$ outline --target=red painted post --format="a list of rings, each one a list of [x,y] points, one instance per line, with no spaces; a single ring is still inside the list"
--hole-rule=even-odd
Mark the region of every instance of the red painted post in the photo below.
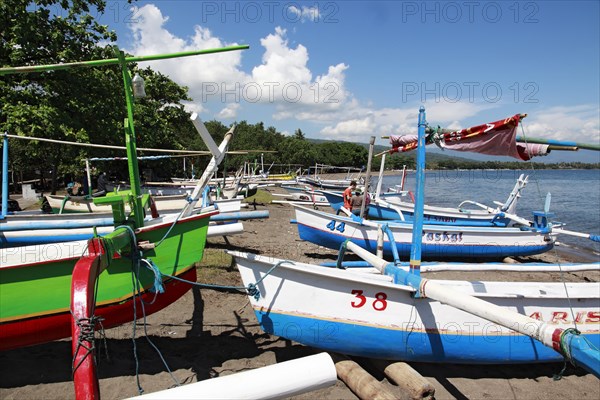
[[[88,319],[94,315],[95,305],[94,295],[97,278],[106,266],[102,261],[102,256],[106,251],[101,240],[95,238],[88,241],[88,255],[82,257],[75,265],[72,276],[71,297],[71,322],[73,365],[74,369],[73,376],[76,400],[100,399],[99,386],[96,371],[95,352],[93,340],[93,334],[95,330],[95,322]],[[89,333],[91,328],[91,337],[81,337],[82,331]],[[86,330],[79,322],[83,322],[89,324]]]

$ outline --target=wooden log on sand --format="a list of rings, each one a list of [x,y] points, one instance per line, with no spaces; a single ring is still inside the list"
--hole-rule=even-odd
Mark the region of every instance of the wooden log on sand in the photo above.
[[[396,362],[390,363],[389,361],[379,360],[371,360],[371,362],[377,369],[382,370],[387,377],[407,393],[412,399],[434,399],[435,389],[431,383],[408,364],[403,362]]]
[[[333,360],[334,360],[338,378],[344,382],[361,400],[393,400],[397,398],[387,390],[383,385],[367,372],[357,363],[348,359],[342,355],[336,354],[331,354]]]

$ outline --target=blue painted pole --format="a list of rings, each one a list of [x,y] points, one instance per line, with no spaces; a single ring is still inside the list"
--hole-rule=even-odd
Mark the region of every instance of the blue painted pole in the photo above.
[[[3,137],[3,147],[2,170],[2,208],[0,216],[0,219],[5,219],[8,212],[8,137],[6,131]]]
[[[590,372],[598,378],[600,378],[600,351],[586,338],[578,333],[574,333],[573,331],[564,331],[561,337],[561,341],[564,347],[568,348],[567,354],[572,362],[578,366],[583,368]]]
[[[425,129],[427,124],[426,120],[425,109],[422,105],[419,110],[418,129],[418,139],[416,167],[416,183],[415,194],[414,217],[412,236],[412,241],[410,257],[410,269],[415,275],[420,276],[420,271],[422,247],[422,233],[423,227],[424,205],[425,166]]]

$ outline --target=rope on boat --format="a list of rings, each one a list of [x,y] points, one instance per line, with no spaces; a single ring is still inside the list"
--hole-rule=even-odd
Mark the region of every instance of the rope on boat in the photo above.
[[[108,355],[105,332],[102,322],[104,318],[97,316],[92,316],[89,318],[75,318],[71,310],[71,315],[77,325],[80,329],[80,333],[77,338],[77,346],[73,354],[77,354],[81,348],[85,348],[86,352],[85,356],[81,357],[77,365],[75,365],[75,356],[72,360],[72,378],[76,371],[90,354],[95,358],[95,329],[96,325],[100,325],[99,333],[104,345],[105,353],[108,360]],[[92,343],[89,347],[85,342]]]
[[[564,277],[564,272],[561,265],[560,261],[558,261],[557,264],[560,270],[560,278],[563,284],[569,305],[569,310],[571,313],[571,317],[575,331],[577,331],[577,318],[575,318],[575,312],[571,303],[571,296],[569,295],[569,291],[567,287],[567,283]],[[540,182],[535,173],[535,165],[530,156],[529,159],[529,164],[531,169],[534,173],[534,177],[535,185],[537,189],[540,200],[543,200],[542,192],[540,188]],[[521,123],[521,131],[523,134],[523,138],[525,145],[527,145],[527,138],[525,134],[525,130],[524,125],[522,120]],[[556,250],[556,247],[553,246],[552,250],[557,260],[561,260],[560,259]],[[525,146],[528,152],[529,152],[529,147]],[[564,368],[563,370],[560,374],[564,373]],[[569,361],[571,361],[569,356]]]
[[[255,283],[251,283],[246,286],[223,285],[217,284],[212,284],[196,282],[190,281],[173,275],[165,274],[159,271],[162,277],[172,279],[191,285],[203,288],[214,289],[237,290],[245,291],[247,295],[251,296],[258,300],[260,299],[260,291],[257,286],[278,267],[285,263],[292,264],[292,262],[288,260],[281,260],[275,264],[259,279]]]
[[[157,266],[153,262],[153,261],[148,259],[142,258],[140,261],[145,263],[147,267],[154,275],[154,281],[153,286],[150,290],[156,293],[164,293],[165,289],[161,278],[161,273]]]
[[[185,208],[183,208],[179,214],[177,216],[163,237],[156,243],[155,247],[158,247],[168,236],[173,228],[177,223],[182,216],[185,210]],[[190,202],[191,203],[192,202],[188,200],[188,202]]]
[[[349,239],[345,239],[341,244],[339,249],[338,256],[336,263],[336,267],[339,269],[346,269],[343,265],[343,261],[347,247],[347,243],[349,242]]]
[[[180,382],[176,379],[158,347],[153,343],[148,334],[145,307],[145,303],[141,297],[142,290],[139,277],[139,268],[142,262],[155,273],[155,282],[160,281],[159,288],[154,287],[155,291],[155,296],[150,304],[154,302],[161,288],[163,293],[164,289],[158,268],[153,268],[150,266],[151,260],[144,259],[141,251],[138,251],[137,245],[137,241],[134,230],[129,225],[124,225],[116,228],[125,228],[129,233],[131,237],[131,258],[132,264],[131,275],[133,291],[133,321],[132,338],[136,375],[136,382],[139,395],[143,394],[144,391],[140,383],[139,372],[139,359],[137,351],[136,337],[137,333],[137,298],[138,296],[142,312],[142,324],[145,337],[147,341],[156,352],[160,358],[167,371],[173,380],[176,386],[181,386]]]

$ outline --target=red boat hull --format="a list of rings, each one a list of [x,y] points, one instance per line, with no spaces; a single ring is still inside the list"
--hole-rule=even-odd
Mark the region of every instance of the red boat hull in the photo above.
[[[40,344],[69,337],[71,336],[71,316],[69,312],[55,314],[0,324],[0,351]],[[163,282],[166,292],[158,294],[153,304],[148,304],[155,298],[155,293],[146,291],[136,299],[136,318],[143,317],[140,301],[144,300],[145,315],[150,315],[166,307],[180,298],[191,288],[190,284],[174,280],[168,280]],[[122,302],[100,306],[96,306],[96,315],[103,318],[103,326],[107,329],[132,321],[133,307],[133,298]],[[196,282],[196,269],[193,267],[178,276],[189,281]]]

